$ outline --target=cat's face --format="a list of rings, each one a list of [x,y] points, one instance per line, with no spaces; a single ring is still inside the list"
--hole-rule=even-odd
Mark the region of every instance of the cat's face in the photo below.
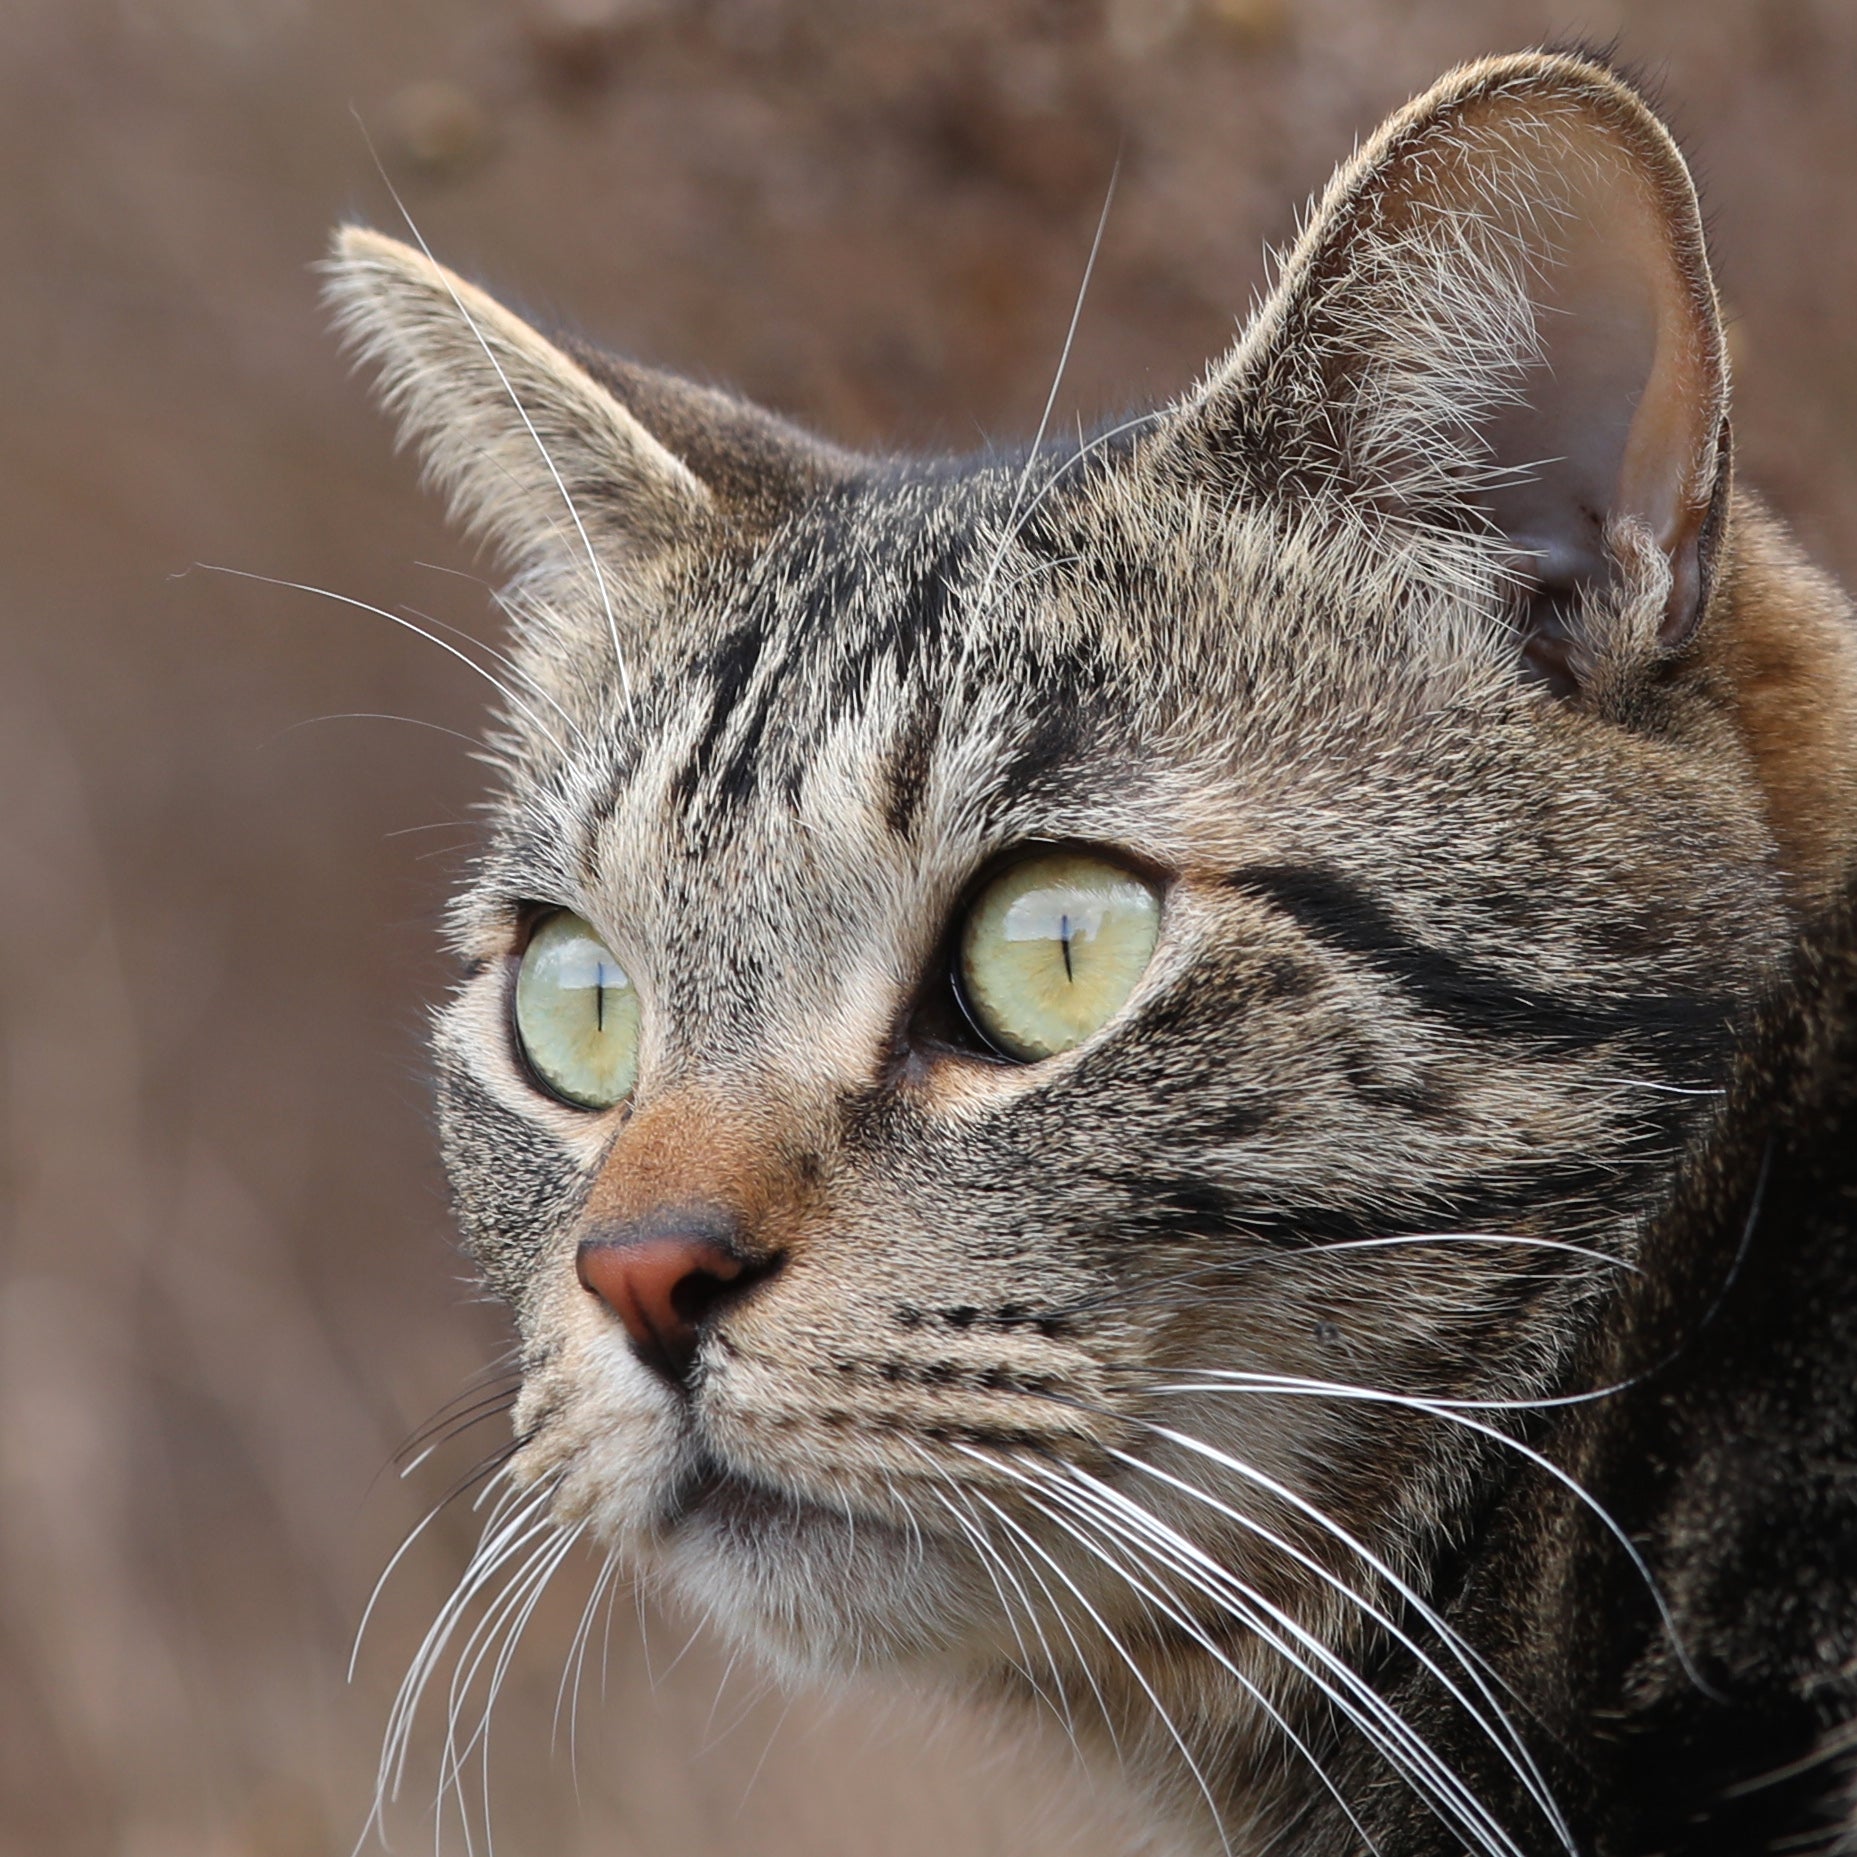
[[[524,1327],[529,1471],[558,1479],[558,1508],[681,1578],[718,1614],[796,1658],[832,1661],[951,1647],[995,1656],[1008,1630],[974,1528],[1052,1534],[1039,1483],[1070,1462],[1186,1525],[1179,1500],[1117,1451],[1193,1475],[1150,1424],[1187,1430],[1371,1533],[1426,1496],[1382,1409],[1332,1410],[1307,1397],[1157,1392],[1210,1367],[1442,1396],[1524,1396],[1561,1358],[1571,1299],[1606,1283],[1606,1265],[1500,1238],[1561,1239],[1620,1256],[1699,1099],[1721,1070],[1729,1022],[1771,945],[1761,839],[1693,763],[1577,713],[1515,677],[1512,645],[1449,667],[1377,649],[1408,592],[1324,583],[1360,644],[1312,635],[1316,590],[1256,534],[1208,573],[1187,505],[1104,510],[1089,462],[1040,472],[1091,506],[1040,515],[993,569],[1017,474],[854,488],[788,520],[751,555],[702,566],[662,594],[681,646],[619,685],[602,629],[562,698],[604,687],[601,701],[553,720],[569,751],[516,795],[462,918],[478,968],[441,1030],[448,1153],[476,1253]],[[992,873],[1052,847],[1079,847],[1152,887],[1159,935],[1127,1001],[1076,1048],[1029,1063],[988,1052],[958,1003],[963,923]],[[593,1111],[558,1100],[523,1059],[515,987],[535,924],[564,909],[588,923],[637,994],[637,1085],[623,1105]],[[576,1276],[581,1246],[642,1229],[722,1231],[766,1279],[706,1323],[681,1380],[641,1361],[623,1321]],[[1112,1620],[1128,1610],[1128,1589],[1067,1551],[1064,1570]],[[1221,1558],[1267,1584],[1283,1571],[1224,1525]],[[1246,1509],[1277,1530],[1296,1521],[1260,1483]],[[1476,1235],[1429,1246],[1378,1242],[1434,1233]]]
[[[526,564],[504,787],[489,848],[455,918],[470,973],[438,1030],[447,1159],[472,1251],[521,1321],[520,1475],[595,1534],[791,1664],[1103,1662],[1108,1634],[1152,1638],[1157,1578],[1205,1599],[1193,1556],[1221,1569],[1252,1636],[1348,1629],[1326,1569],[1421,1559],[1471,1461],[1465,1434],[1424,1401],[1527,1398],[1555,1380],[1724,1075],[1737,1018],[1772,967],[1787,925],[1758,791],[1695,628],[1723,510],[1718,330],[1695,292],[1663,148],[1595,77],[1536,60],[1548,93],[1515,85],[1520,129],[1467,77],[1404,119],[1338,185],[1252,333],[1199,395],[1094,447],[968,470],[864,465],[709,394],[557,349],[411,252],[359,233],[344,245],[343,301],[459,496]],[[988,1028],[975,916],[1031,859],[1125,883],[1136,916],[1126,973],[1049,1053]],[[1615,184],[1595,239],[1638,239],[1618,355],[1547,349],[1539,271],[1504,251],[1542,216],[1512,207],[1524,183],[1572,217]],[[566,933],[624,972],[627,1051],[604,1096],[552,1064],[518,989]],[[1464,198],[1509,201],[1478,247],[1452,213]],[[1071,978],[1069,916],[1026,933]],[[1423,211],[1411,147],[1450,131]],[[1572,460],[1531,499],[1509,458]],[[1532,427],[1516,411],[1552,364],[1558,396]],[[1702,312],[1685,347],[1659,346],[1657,317]],[[1567,264],[1602,296],[1625,259]]]

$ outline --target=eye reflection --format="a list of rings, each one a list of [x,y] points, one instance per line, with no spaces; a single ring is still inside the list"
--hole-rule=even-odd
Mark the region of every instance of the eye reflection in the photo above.
[[[517,1034],[531,1069],[552,1094],[578,1107],[605,1110],[630,1096],[636,1082],[639,1024],[638,996],[627,974],[584,919],[563,910],[544,919],[534,931],[522,959],[515,988],[514,1011]]]
[[[1155,886],[1129,869],[1094,854],[1049,851],[1003,870],[975,899],[962,929],[959,952],[961,989],[977,1028],[1003,1054],[1030,1062],[1076,1047],[1103,1027],[1124,1004],[1150,962],[1158,937],[1160,902]]]

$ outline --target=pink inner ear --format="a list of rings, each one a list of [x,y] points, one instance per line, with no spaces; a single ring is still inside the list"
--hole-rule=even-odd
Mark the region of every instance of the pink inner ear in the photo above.
[[[1534,290],[1541,355],[1519,384],[1526,403],[1503,409],[1487,431],[1496,466],[1508,479],[1484,498],[1495,521],[1532,558],[1543,589],[1556,590],[1610,575],[1604,525],[1620,515],[1642,521],[1671,561],[1675,584],[1664,633],[1669,640],[1682,636],[1697,617],[1696,546],[1709,501],[1722,408],[1720,337],[1708,285],[1687,268],[1681,234],[1647,170],[1599,127],[1576,119],[1555,127],[1543,165],[1554,212],[1541,214],[1541,235],[1529,239],[1538,265]]]

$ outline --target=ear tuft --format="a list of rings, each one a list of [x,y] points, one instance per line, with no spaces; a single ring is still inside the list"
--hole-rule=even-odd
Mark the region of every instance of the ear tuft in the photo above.
[[[714,511],[714,500],[704,483],[578,362],[483,292],[412,247],[362,226],[340,227],[325,268],[325,291],[347,344],[378,371],[382,397],[460,521],[489,540],[518,570],[583,562],[601,572],[594,555],[634,574],[699,539]]]

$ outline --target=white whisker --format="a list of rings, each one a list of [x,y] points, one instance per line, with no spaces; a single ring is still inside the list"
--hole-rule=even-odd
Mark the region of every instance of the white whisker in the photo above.
[[[1043,1654],[1045,1664],[1050,1670],[1055,1699],[1051,1706],[1063,1725],[1072,1750],[1080,1755],[1075,1722],[1060,1665],[1045,1634],[1036,1605],[1013,1571],[1012,1563],[991,1539],[983,1520],[975,1511],[971,1494],[950,1483],[951,1490],[975,1523],[978,1541],[988,1542],[1002,1572],[1018,1596],[1021,1608]]]
[[[1214,1510],[1301,1567],[1355,1607],[1402,1646],[1467,1713],[1516,1772],[1564,1843],[1572,1837],[1525,1741],[1493,1691],[1501,1679],[1432,1606],[1381,1560],[1314,1506],[1302,1510],[1383,1578],[1437,1638],[1477,1691],[1490,1712],[1488,1716],[1462,1692],[1453,1678],[1386,1612],[1311,1555],[1246,1512],[1237,1509],[1158,1466],[1121,1453],[1112,1453],[1125,1463]],[[1272,1481],[1253,1471],[1249,1479],[1274,1492]]]
[[[408,612],[416,619],[472,644],[522,683],[525,688],[556,713],[583,747],[589,745],[589,738],[576,719],[560,702],[510,651],[481,639],[464,629],[418,609],[408,607]],[[514,631],[521,621],[509,599],[503,592],[492,590],[492,601]]]
[[[1370,1724],[1299,1659],[1297,1664],[1351,1717],[1388,1758],[1456,1819],[1468,1814],[1505,1848],[1513,1848],[1509,1835],[1429,1744],[1330,1647],[1250,1584],[1216,1562],[1189,1539],[1109,1485],[1071,1465],[1069,1476],[1094,1494],[1098,1503],[1115,1509],[1206,1576],[1242,1595],[1248,1606],[1261,1609],[1281,1631],[1287,1631],[1355,1697],[1378,1725]],[[1387,1631],[1438,1681],[1494,1745],[1542,1810],[1570,1852],[1576,1847],[1542,1778],[1516,1732],[1472,1669],[1471,1673],[1507,1734],[1503,1735],[1440,1666],[1389,1617],[1331,1574],[1324,1581]],[[1264,1527],[1223,1504],[1214,1504],[1219,1512],[1244,1524],[1304,1567],[1323,1575],[1327,1570]],[[1203,1493],[1159,1471],[1162,1479],[1192,1497]],[[1434,1627],[1455,1652],[1455,1636],[1439,1620]],[[1208,1597],[1220,1595],[1201,1584]]]
[[[655,1695],[661,1684],[672,1675],[703,1636],[703,1626],[699,1625],[693,1628],[669,1664],[651,1678],[651,1687]]]
[[[1270,1254],[1274,1257],[1293,1258],[1382,1249],[1455,1244],[1522,1248],[1567,1254],[1602,1266],[1641,1276],[1642,1270],[1631,1261],[1574,1243],[1519,1234],[1468,1231],[1464,1232],[1425,1232],[1359,1239],[1328,1241]]]
[[[1131,1674],[1175,1746],[1206,1803],[1226,1857],[1235,1857],[1218,1803],[1186,1741],[1135,1658],[1084,1593],[1043,1546],[1028,1534],[1025,1538],[1029,1546],[1076,1599],[1080,1607]],[[981,1459],[996,1468],[1011,1470],[994,1459]]]
[[[282,589],[298,591],[328,599],[383,618],[430,642],[481,677],[567,759],[569,751],[531,708],[489,670],[460,649],[411,620],[366,601],[325,588],[222,565],[202,562],[195,564],[206,571],[242,578]]]
[[[389,1717],[382,1778],[386,1797],[397,1798],[403,1778],[413,1717],[439,1657],[462,1621],[463,1611],[509,1559],[549,1531],[553,1525],[545,1515],[548,1491],[538,1487],[507,1507],[501,1500],[493,1509],[480,1542],[451,1596],[445,1602],[413,1659]]]
[[[489,1842],[488,1741],[494,1707],[521,1637],[546,1588],[587,1525],[583,1522],[554,1534],[535,1548],[473,1633],[460,1655],[450,1688],[445,1744],[439,1780],[440,1794],[448,1783],[456,1787],[462,1808],[463,1767],[474,1751],[481,1750],[485,1834]],[[478,1724],[461,1750],[456,1743],[457,1728],[476,1677],[487,1661],[491,1667]]]
[[[356,1630],[346,1671],[346,1681],[353,1684],[363,1639],[381,1594],[401,1561],[433,1522],[455,1498],[459,1491],[454,1489],[429,1509],[425,1516],[413,1527],[392,1555],[372,1588]],[[507,1461],[493,1472],[486,1487],[493,1488],[510,1473]]]
[[[1248,1375],[1208,1371],[1207,1383],[1158,1386],[1150,1390],[1189,1393],[1229,1390],[1300,1397],[1333,1397],[1387,1405],[1437,1416],[1511,1450],[1545,1472],[1586,1507],[1622,1547],[1653,1601],[1677,1658],[1690,1680],[1706,1695],[1716,1694],[1693,1663],[1666,1599],[1637,1546],[1608,1510],[1575,1478],[1525,1442],[1470,1415],[1473,1410],[1511,1410],[1579,1403],[1602,1394],[1573,1395],[1533,1402],[1477,1402],[1438,1400],[1339,1383],[1260,1374]],[[1149,1430],[1235,1469],[1240,1466],[1202,1442],[1150,1422]]]
[[[373,1804],[359,1841],[364,1843],[371,1829],[385,1836],[385,1811],[389,1802],[398,1798],[404,1780],[414,1716],[439,1660],[473,1599],[508,1561],[553,1527],[543,1512],[552,1492],[546,1483],[525,1491],[512,1486],[498,1491],[501,1471],[472,1504],[477,1509],[495,1494],[480,1540],[456,1586],[427,1631],[400,1684],[385,1729]]]
[[[1187,1538],[1118,1491],[1073,1466],[1065,1466],[1074,1490],[1057,1479],[1046,1479],[1051,1496],[1069,1506],[1086,1500],[1099,1525],[1145,1543],[1151,1556],[1158,1549],[1170,1567],[1206,1597],[1232,1613],[1278,1655],[1317,1687],[1433,1806],[1486,1848],[1520,1854],[1507,1833],[1436,1751],[1349,1664],[1313,1632],[1254,1586],[1220,1565]],[[1190,1621],[1182,1624],[1241,1683],[1247,1681]],[[1285,1727],[1266,1699],[1256,1698]]]
[[[947,1512],[958,1530],[970,1543],[997,1596],[1003,1617],[1013,1635],[1019,1654],[1017,1659],[1007,1658],[1007,1662],[1023,1677],[1032,1694],[1064,1720],[1057,1706],[1045,1693],[1032,1668],[1033,1659],[1020,1630],[1016,1615],[997,1571],[998,1557],[977,1524],[966,1519],[940,1489],[931,1489],[929,1493]]]
[[[479,745],[476,738],[462,731],[426,719],[385,712],[350,711],[346,712],[330,712],[316,716],[303,718],[284,727],[273,740],[280,740],[300,730],[323,723],[344,720],[381,720],[400,723],[439,733],[463,742],[474,748]]]
[[[1077,1667],[1082,1673],[1102,1716],[1107,1735],[1118,1760],[1123,1758],[1116,1723],[1098,1684],[1091,1664],[1076,1636],[1064,1607],[1028,1553],[1022,1539],[1022,1531],[1009,1515],[992,1502],[983,1492],[975,1491],[971,1495],[992,1510],[1008,1531],[1005,1542],[1043,1594],[1052,1614],[1070,1647]],[[1082,1755],[1072,1720],[1071,1746],[1081,1759]]]
[[[994,559],[994,566],[981,590],[983,595],[990,588],[992,576],[1007,552],[1045,500],[1080,463],[1124,433],[1158,422],[1165,414],[1157,410],[1134,416],[1115,425],[1096,435],[1084,446],[1062,462],[1016,516],[1016,522],[1009,521],[1007,532]]]
[[[1186,1371],[1203,1377],[1196,1380],[1160,1380],[1147,1383],[1146,1391],[1174,1394],[1227,1391],[1283,1392],[1287,1395],[1355,1397],[1365,1402],[1403,1406],[1441,1416],[1479,1411],[1525,1413],[1577,1406],[1616,1396],[1636,1384],[1636,1380],[1616,1382],[1575,1394],[1547,1395],[1534,1399],[1468,1398],[1445,1395],[1399,1394],[1342,1382],[1332,1382],[1247,1370],[1193,1368]],[[1507,1442],[1517,1443],[1509,1433],[1497,1434]]]
[[[619,1563],[617,1554],[609,1550],[593,1582],[567,1651],[551,1720],[550,1745],[552,1751],[557,1742],[564,1701],[568,1711],[568,1746],[570,1777],[577,1799],[579,1795],[577,1755],[578,1711],[587,1650],[600,1601],[618,1573]]]
[[[1053,380],[1007,516],[1000,544],[991,560],[976,597],[976,605],[984,610],[996,574],[1006,553],[1019,531],[1020,507],[1037,462],[1074,345],[1084,304],[1105,234],[1120,175],[1120,158],[1113,168]]]
[[[738,1821],[767,1763],[776,1740],[787,1721],[795,1704],[790,1698],[769,1733],[761,1754],[751,1772],[736,1806],[734,1816]]]
[[[1218,1661],[1275,1724],[1304,1759],[1372,1852],[1377,1848],[1311,1748],[1261,1688],[1233,1665],[1227,1656],[1200,1631],[1183,1612],[1177,1611],[1078,1533],[1071,1522],[1053,1512],[1035,1497],[1029,1498],[1034,1507],[1119,1575],[1144,1600],[1159,1607]],[[1022,1528],[1005,1512],[983,1495],[981,1499],[993,1508],[1007,1528],[1024,1543],[1031,1541]],[[1098,1702],[1109,1720],[1107,1708],[1098,1691]]]
[[[1259,1707],[1303,1759],[1375,1857],[1378,1847],[1306,1740],[1258,1684],[1244,1674],[1183,1608],[1169,1603],[1145,1581],[1080,1533],[1073,1522],[1086,1522],[1115,1540],[1123,1553],[1141,1565],[1141,1556],[1153,1561],[1153,1543],[1096,1513],[1067,1505],[1069,1520],[1033,1497],[1034,1507],[1075,1539],[1150,1605],[1158,1608],[1217,1662]],[[1243,1608],[1231,1606],[1199,1581],[1191,1581],[1193,1588],[1235,1613],[1284,1660],[1330,1694],[1303,1662],[1288,1651]],[[1354,1712],[1331,1693],[1330,1699],[1354,1720]],[[1174,1560],[1171,1570],[1188,1578],[1187,1569]],[[1054,1499],[1064,1500],[1057,1486],[1049,1486]]]

